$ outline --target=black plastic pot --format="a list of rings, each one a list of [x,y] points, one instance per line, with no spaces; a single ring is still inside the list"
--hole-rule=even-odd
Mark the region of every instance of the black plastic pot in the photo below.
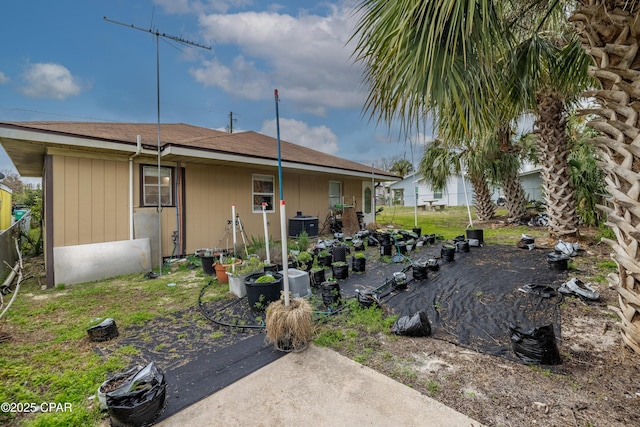
[[[331,266],[332,261],[333,262],[331,254],[329,254],[325,256],[318,256],[318,262],[320,266]]]
[[[352,271],[355,272],[364,272],[366,267],[366,258],[352,256]]]
[[[326,281],[321,284],[321,289],[323,302],[325,306],[329,307],[336,304],[339,304],[341,300],[340,293],[340,287],[338,282],[334,281]]]
[[[407,247],[405,242],[403,241],[397,243],[397,250],[399,254],[406,254],[407,252]]]
[[[550,252],[547,256],[547,265],[550,270],[562,271],[566,271],[568,268],[568,264],[569,258],[567,255],[555,252]]]
[[[449,245],[445,244],[441,249],[441,258],[447,262],[453,262],[455,257],[455,253],[456,247],[453,245]]]
[[[211,276],[215,275],[215,272],[213,264],[214,264],[214,257],[212,256],[200,256],[203,270],[203,274]]]
[[[412,264],[412,274],[414,279],[417,280],[423,280],[428,278],[428,274],[429,268],[425,265],[418,265],[414,264],[413,266]]]
[[[471,239],[475,239],[478,240],[478,241],[481,246],[484,242],[483,237],[483,229],[468,229],[467,228],[466,233],[467,240]]]
[[[347,279],[348,277],[349,268],[348,264],[344,263],[346,264],[337,265],[333,264],[332,266],[332,270],[333,276],[335,279]]]
[[[425,235],[425,241],[429,244],[434,244],[435,242],[435,234],[430,234],[432,235]]]
[[[280,300],[280,294],[283,289],[283,278],[281,274],[277,273],[271,273],[275,279],[275,281],[266,283],[256,283],[256,279],[264,275],[264,273],[254,273],[246,277],[244,281],[247,292],[247,298],[250,308],[257,311],[264,311],[269,304],[269,303]]]
[[[336,246],[331,249],[331,250],[333,257],[333,262],[346,262],[346,255],[349,251],[349,248],[345,246]]]
[[[387,245],[381,245],[380,248],[380,255],[383,256],[391,256],[393,247],[393,246],[389,244]]]
[[[311,286],[318,288],[325,280],[325,272],[324,268],[322,269],[316,270],[312,270],[310,273],[310,282]]]
[[[280,270],[278,270],[279,266],[276,264],[269,264],[271,265],[266,265],[263,267],[263,271],[266,273],[270,272],[272,273],[276,273]]]
[[[391,235],[388,233],[379,233],[377,237],[378,237],[378,241],[380,242],[380,245],[382,245],[386,246],[391,245]]]
[[[419,227],[417,227],[412,229],[413,233],[415,233],[419,238],[421,235],[421,228]]]
[[[469,243],[468,241],[460,241],[456,242],[456,245],[458,252],[470,252],[470,248]]]
[[[378,246],[380,243],[378,239],[374,236],[372,235],[370,235],[367,237],[368,241],[368,246]]]

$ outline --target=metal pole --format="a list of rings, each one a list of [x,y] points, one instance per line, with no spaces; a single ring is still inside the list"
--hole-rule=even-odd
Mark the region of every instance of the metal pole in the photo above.
[[[132,24],[127,24],[117,21],[109,19],[106,16],[102,18],[106,21],[133,29],[153,34],[156,38],[156,64],[157,86],[157,132],[158,136],[157,147],[158,155],[157,164],[158,172],[157,176],[158,180],[158,200],[157,204],[158,218],[158,240],[159,262],[159,274],[162,275],[163,260],[162,253],[162,224],[161,217],[162,213],[161,194],[161,174],[160,170],[161,164],[161,150],[160,111],[160,71],[159,48],[159,38],[161,37],[173,40],[182,44],[201,48],[211,50],[211,46],[207,46],[172,35],[155,31],[150,28],[146,29],[138,27]]]
[[[283,198],[282,170],[281,157],[280,131],[279,126],[279,102],[278,91],[276,88],[274,92],[276,112],[277,142],[278,164],[279,189],[280,201],[280,215],[281,237],[282,250],[283,268],[283,282],[285,307],[289,307],[290,303],[289,292],[288,263],[286,221],[285,202]]]
[[[159,274],[161,277],[163,267],[162,244],[162,213],[161,190],[161,140],[160,117],[160,70],[159,47],[159,36],[156,32],[156,60],[157,88],[157,176],[158,180],[157,187],[158,195],[157,193],[158,201],[157,205],[158,217],[158,241],[159,263]]]
[[[233,229],[232,233],[233,239],[233,249],[234,257],[237,257],[236,250],[237,241],[236,232],[236,220],[235,203],[232,203],[232,219]]]
[[[263,221],[264,227],[265,243],[266,255],[266,259],[267,265],[271,265],[270,256],[269,237],[268,233],[268,229],[266,213],[266,209],[267,203],[262,202],[262,207]]]
[[[470,209],[469,201],[468,197],[467,192],[466,182],[464,176],[465,172],[463,168],[462,159],[461,157],[460,159],[461,175],[463,183],[463,186],[467,208],[469,221],[469,226],[466,228],[473,227],[472,217]]]

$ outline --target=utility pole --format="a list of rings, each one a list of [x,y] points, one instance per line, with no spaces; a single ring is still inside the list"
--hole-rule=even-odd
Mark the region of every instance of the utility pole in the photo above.
[[[158,183],[157,192],[158,234],[159,270],[159,275],[162,275],[163,262],[162,249],[162,222],[161,179],[161,141],[160,118],[160,71],[159,48],[159,40],[161,37],[175,41],[183,44],[201,48],[211,50],[211,46],[207,46],[175,36],[168,34],[159,32],[158,30],[146,29],[131,24],[127,24],[109,19],[105,16],[103,19],[108,22],[120,25],[154,35],[156,40],[156,72],[157,118],[157,179]],[[178,219],[178,233],[180,233],[180,225]]]
[[[227,127],[227,129],[229,133],[233,133],[233,123],[237,121],[237,119],[234,119],[233,116],[234,113],[231,111],[229,114],[229,124]]]

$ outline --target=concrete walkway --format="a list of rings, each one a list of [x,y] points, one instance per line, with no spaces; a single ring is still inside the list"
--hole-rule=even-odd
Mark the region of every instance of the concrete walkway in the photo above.
[[[292,353],[283,357],[157,424],[164,427],[207,426],[268,426],[315,426],[379,426],[480,427],[480,423],[426,396],[371,369],[357,363],[331,350],[312,345],[302,353]]]

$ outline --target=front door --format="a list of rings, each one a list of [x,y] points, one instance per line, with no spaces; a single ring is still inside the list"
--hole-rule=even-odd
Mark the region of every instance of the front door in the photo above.
[[[374,201],[375,201],[372,182],[363,181],[362,186],[362,196],[363,204],[362,211],[364,216],[363,221],[365,225],[371,223],[375,222],[375,210]]]

